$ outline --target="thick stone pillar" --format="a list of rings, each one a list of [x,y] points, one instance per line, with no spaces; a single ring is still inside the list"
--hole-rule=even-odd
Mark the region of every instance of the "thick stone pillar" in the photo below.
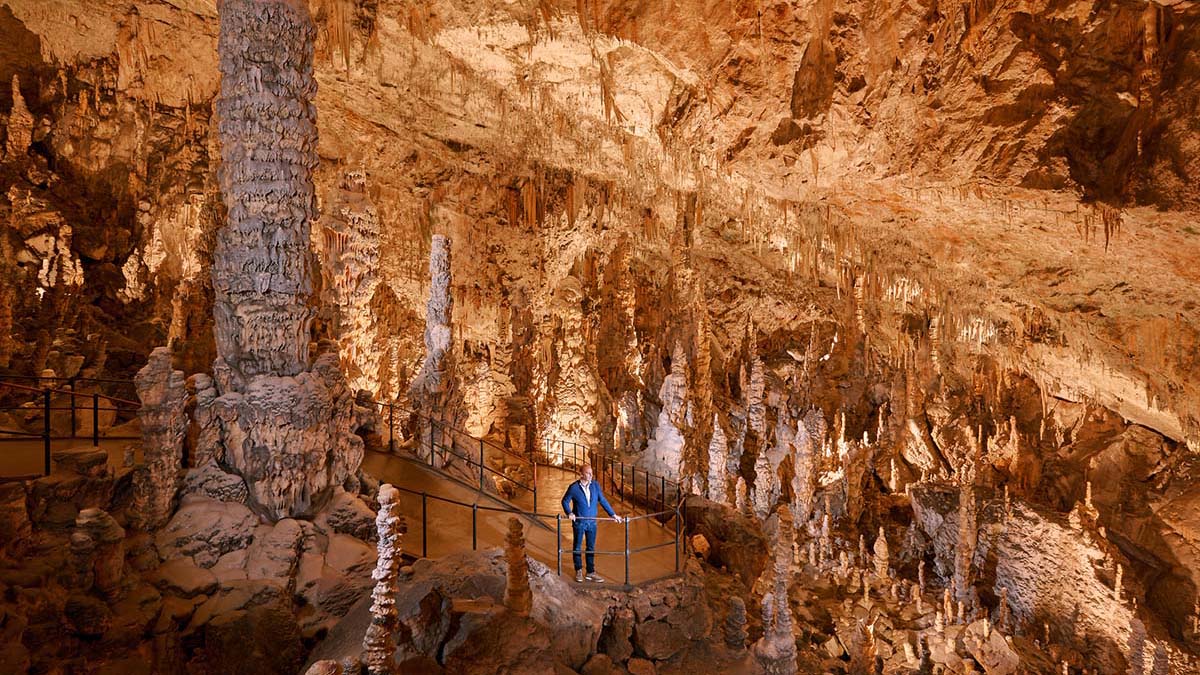
[[[421,370],[411,385],[410,398],[418,408],[426,411],[445,403],[453,366],[452,335],[453,298],[451,292],[451,249],[449,239],[442,234],[432,235],[430,253],[430,293],[428,301],[424,341],[426,353]]]
[[[228,220],[218,234],[213,265],[215,332],[218,357],[213,370],[220,397],[212,403],[221,421],[223,464],[244,476],[250,489],[251,505],[274,519],[309,514],[334,487],[353,481],[362,458],[362,443],[352,432],[353,417],[352,396],[332,354],[309,366],[310,325],[312,320],[310,230],[315,214],[313,171],[317,164],[313,66],[314,24],[302,0],[221,0],[219,44],[221,87],[216,103],[221,151],[220,183]]]

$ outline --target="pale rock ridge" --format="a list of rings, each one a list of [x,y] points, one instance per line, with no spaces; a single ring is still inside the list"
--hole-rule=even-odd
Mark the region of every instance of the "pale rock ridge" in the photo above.
[[[695,482],[695,475],[685,474],[685,443],[684,430],[692,424],[691,404],[688,398],[688,364],[682,345],[676,343],[673,353],[670,372],[664,379],[659,391],[659,397],[662,402],[654,434],[647,449],[646,469],[654,473],[679,479],[685,490],[691,491],[691,487]]]

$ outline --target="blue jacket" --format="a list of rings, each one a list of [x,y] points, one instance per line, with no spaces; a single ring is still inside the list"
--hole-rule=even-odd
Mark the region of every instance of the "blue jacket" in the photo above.
[[[594,480],[590,483],[591,500],[589,505],[583,488],[577,479],[569,485],[562,499],[562,505],[564,512],[568,515],[573,513],[579,518],[595,518],[598,514],[597,505],[602,506],[609,516],[615,516],[615,512],[604,495],[598,482]],[[594,521],[577,521],[577,524],[594,524]]]

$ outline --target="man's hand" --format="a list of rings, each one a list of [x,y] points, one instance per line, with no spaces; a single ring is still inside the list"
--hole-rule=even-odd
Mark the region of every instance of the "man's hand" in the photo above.
[[[574,513],[570,513],[572,514],[568,514],[569,520],[573,522],[576,520],[576,517]]]
[[[625,521],[624,517],[617,515],[613,515],[613,520],[617,523],[621,523]]]

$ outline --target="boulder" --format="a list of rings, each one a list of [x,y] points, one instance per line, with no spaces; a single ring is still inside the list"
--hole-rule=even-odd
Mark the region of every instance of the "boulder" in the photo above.
[[[627,664],[627,669],[631,675],[656,675],[657,671],[654,663],[648,660],[640,658],[631,658]]]
[[[728,506],[711,501],[697,495],[689,495],[683,503],[684,517],[689,538],[700,534],[706,540],[710,549],[707,561],[715,567],[724,567],[741,578],[744,583],[751,584],[759,577],[765,567],[768,555],[768,542],[758,522]]]
[[[165,559],[191,556],[199,567],[211,568],[222,555],[247,547],[253,539],[259,518],[243,504],[221,502],[201,496],[189,495],[183,499],[180,509],[157,534],[155,540],[160,555]]]
[[[196,495],[219,501],[246,504],[248,497],[248,490],[244,480],[238,475],[226,472],[216,465],[215,461],[208,461],[202,466],[190,469],[186,473],[180,490],[181,494]]]
[[[257,528],[254,540],[247,552],[245,568],[248,579],[267,579],[287,586],[296,569],[303,532],[297,520],[288,518],[281,520],[273,525],[262,525]]]
[[[986,675],[1011,675],[1017,672],[1020,664],[1020,658],[999,631],[986,629],[985,620],[979,620],[969,625],[962,634],[962,641],[968,652],[984,669]]]
[[[375,512],[359,497],[349,493],[339,487],[335,491],[330,502],[315,519],[316,523],[330,533],[345,534],[367,542],[375,543],[377,535],[375,525]]]
[[[220,614],[203,624],[195,637],[197,648],[192,660],[203,672],[220,673],[254,673],[260,675],[289,674],[301,672],[304,650],[299,631],[289,603],[280,597],[264,603]]]
[[[165,593],[186,598],[191,598],[201,594],[208,594],[214,592],[218,586],[218,578],[212,571],[196,566],[190,558],[175,558],[165,563],[155,572],[151,575],[150,580],[157,588]]]

